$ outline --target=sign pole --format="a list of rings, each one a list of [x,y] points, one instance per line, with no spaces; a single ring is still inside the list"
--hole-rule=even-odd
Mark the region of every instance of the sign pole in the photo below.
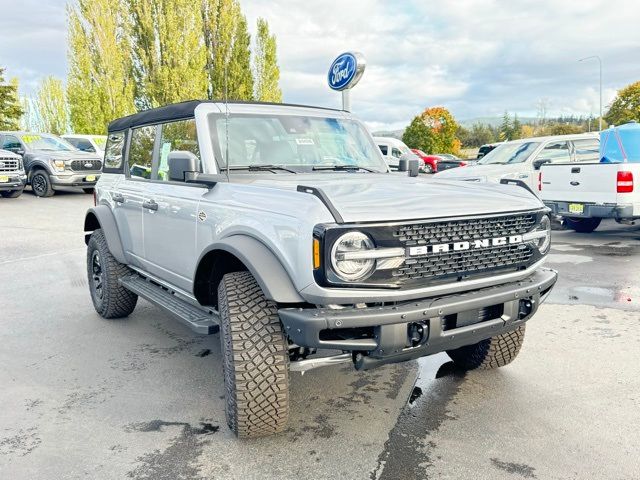
[[[346,90],[342,90],[342,109],[345,111],[350,112],[351,110],[350,93],[350,89],[344,89]]]

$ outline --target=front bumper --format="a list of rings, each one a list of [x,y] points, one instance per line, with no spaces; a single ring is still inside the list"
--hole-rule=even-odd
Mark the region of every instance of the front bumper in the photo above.
[[[629,204],[625,205],[613,204],[592,204],[581,202],[549,201],[544,201],[545,205],[550,208],[553,214],[573,218],[611,218],[620,219],[631,218],[634,216],[633,205]],[[569,204],[578,203],[583,205],[583,214],[578,214],[569,212]]]
[[[21,175],[0,173],[0,176],[8,176],[8,182],[4,182],[0,183],[0,191],[11,191],[16,190],[23,189],[26,183],[26,175]]]
[[[389,306],[338,309],[322,308],[315,309],[289,308],[279,309],[279,315],[288,336],[298,345],[311,348],[332,349],[364,353],[356,358],[356,367],[365,369],[382,364],[408,360],[476,343],[490,337],[513,330],[531,318],[557,280],[557,272],[550,269],[540,268],[530,276],[520,281],[462,293],[405,302]],[[423,333],[416,342],[415,329],[420,328]]]
[[[100,177],[101,172],[91,172],[87,172],[68,174],[60,174],[50,175],[52,186],[77,187],[94,187]],[[87,177],[95,177],[95,180],[89,181],[88,182]]]

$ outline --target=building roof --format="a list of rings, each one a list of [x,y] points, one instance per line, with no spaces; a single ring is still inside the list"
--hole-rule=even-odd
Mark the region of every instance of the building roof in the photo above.
[[[184,119],[193,117],[196,107],[203,103],[212,103],[224,104],[224,100],[190,100],[147,110],[114,120],[108,125],[108,131],[113,132],[120,131],[134,127]],[[234,101],[229,101],[228,104],[243,104],[266,105],[304,107],[335,111],[339,110],[321,107],[311,107],[302,105],[298,105],[264,102]]]

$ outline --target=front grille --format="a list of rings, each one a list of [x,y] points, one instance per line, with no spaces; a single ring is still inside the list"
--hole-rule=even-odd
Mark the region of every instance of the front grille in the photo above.
[[[392,271],[392,276],[403,283],[408,283],[417,279],[463,278],[480,274],[484,271],[507,270],[515,270],[523,266],[527,266],[534,256],[534,250],[530,245],[522,243],[511,244],[455,251],[451,248],[449,252],[432,253],[418,256],[408,257],[400,267]],[[536,225],[537,217],[535,213],[475,219],[457,220],[429,223],[404,225],[397,228],[393,234],[406,247],[451,244],[457,242],[466,242],[518,235],[528,232]]]
[[[4,158],[0,158],[0,172],[10,172],[18,170],[19,162],[17,159]]]
[[[75,160],[71,162],[71,169],[75,171],[96,171],[102,169],[102,162],[98,160]]]

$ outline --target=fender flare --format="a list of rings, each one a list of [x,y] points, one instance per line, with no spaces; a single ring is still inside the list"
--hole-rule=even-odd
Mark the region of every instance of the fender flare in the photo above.
[[[194,274],[194,278],[202,259],[210,252],[220,250],[227,252],[235,256],[244,264],[254,277],[268,299],[278,303],[305,303],[304,299],[300,296],[289,275],[279,260],[265,244],[254,238],[246,235],[236,234],[225,238],[211,245],[202,252],[198,260]]]
[[[98,205],[87,210],[84,225],[84,232],[90,232],[85,234],[85,243],[88,243],[90,233],[99,228],[103,230],[109,250],[115,259],[122,264],[128,263],[125,258],[124,251],[114,216],[110,208],[105,205]]]

